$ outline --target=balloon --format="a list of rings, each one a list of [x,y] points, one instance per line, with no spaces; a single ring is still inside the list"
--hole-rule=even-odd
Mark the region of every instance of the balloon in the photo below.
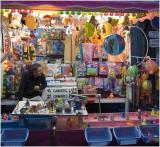
[[[146,91],[151,89],[152,85],[150,81],[148,80],[146,80],[142,82],[142,86],[143,90],[145,90]]]
[[[158,66],[157,63],[149,58],[144,64],[144,67],[145,71],[149,73],[149,74],[153,74],[158,70]]]
[[[130,66],[127,71],[128,75],[132,77],[136,77],[138,74],[138,67],[135,65],[131,66]]]
[[[125,42],[123,38],[119,35],[118,34],[115,34],[111,35],[105,38],[103,46],[104,46],[105,51],[109,54],[114,55],[118,55],[122,53],[124,51],[125,47]]]
[[[85,25],[85,33],[86,37],[89,37],[93,36],[95,29],[94,25],[91,23],[87,22]]]
[[[147,73],[143,73],[142,76],[142,80],[147,80],[149,76]]]

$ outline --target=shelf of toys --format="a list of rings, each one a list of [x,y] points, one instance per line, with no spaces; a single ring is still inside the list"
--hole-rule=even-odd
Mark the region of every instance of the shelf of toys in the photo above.
[[[138,74],[143,76],[141,86],[143,90],[147,91],[151,88],[151,84],[148,80],[148,75],[149,74],[154,74],[157,70],[157,64],[152,60],[145,61],[142,67],[136,65],[132,66],[128,64],[130,51],[130,43],[129,34],[123,30],[124,26],[133,23],[133,18],[132,14],[124,13],[121,15],[117,14],[112,16],[106,13],[102,13],[94,15],[93,13],[87,13],[82,15],[81,13],[73,14],[69,11],[65,12],[57,12],[47,11],[48,15],[42,11],[41,15],[38,11],[24,11],[5,9],[7,10],[3,10],[3,44],[4,48],[2,51],[3,55],[3,93],[2,98],[7,98],[16,99],[17,95],[18,87],[22,71],[28,68],[33,62],[39,62],[42,64],[46,77],[50,77],[49,84],[59,80],[59,78],[68,77],[76,77],[76,81],[79,94],[83,94],[89,96],[91,94],[101,94],[102,98],[126,97],[126,87],[127,83],[135,80]],[[134,19],[134,23],[139,19],[145,16],[137,14]],[[77,14],[80,17],[78,22],[76,18]],[[130,22],[126,22],[128,18]],[[114,50],[110,50],[112,46]],[[121,46],[118,49],[117,45]],[[104,18],[106,22],[102,21]],[[148,70],[148,74],[145,73]],[[116,50],[117,46],[118,50]]]

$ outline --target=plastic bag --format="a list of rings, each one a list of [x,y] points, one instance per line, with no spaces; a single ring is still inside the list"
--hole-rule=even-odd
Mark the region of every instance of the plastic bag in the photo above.
[[[52,49],[54,54],[64,54],[64,52],[65,46],[63,42],[58,40],[53,40],[52,45]]]
[[[78,90],[82,90],[84,85],[86,85],[87,81],[87,79],[85,78],[78,78],[77,80],[77,84]]]
[[[103,78],[103,87],[105,91],[108,91],[112,89],[112,83],[110,79],[108,78]]]
[[[86,64],[84,63],[80,63],[76,65],[77,72],[77,76],[86,76]]]
[[[108,67],[106,62],[100,62],[99,65],[99,75],[107,75],[108,73]]]
[[[95,44],[87,43],[85,43],[84,46],[83,55],[84,53],[84,61],[88,63],[91,63],[92,62],[93,54],[94,49],[95,51],[96,45]]]
[[[97,44],[93,51],[93,58],[98,58],[98,59],[102,57],[103,51],[102,46],[98,45]]]
[[[87,64],[87,75],[92,75],[92,76],[96,75],[94,76],[98,75],[98,63],[94,62],[95,63]]]
[[[100,77],[97,78],[96,76],[95,80],[95,84],[97,88],[103,88],[103,78],[98,78]]]

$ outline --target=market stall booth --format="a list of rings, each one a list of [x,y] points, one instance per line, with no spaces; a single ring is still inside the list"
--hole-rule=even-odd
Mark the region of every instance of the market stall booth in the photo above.
[[[87,145],[84,134],[84,129],[89,126],[94,127],[108,127],[113,128],[119,126],[137,126],[147,124],[158,124],[158,118],[159,114],[156,107],[158,86],[155,88],[155,79],[159,80],[158,69],[158,61],[159,57],[155,56],[158,52],[159,22],[158,5],[158,1],[146,2],[127,2],[95,1],[91,2],[79,1],[74,2],[68,1],[58,1],[54,2],[42,1],[39,2],[35,1],[30,2],[20,1],[16,2],[2,1],[2,7],[1,11],[2,15],[2,37],[3,45],[1,61],[3,70],[2,97],[3,112],[2,117],[4,121],[8,119],[8,105],[12,105],[15,109],[9,109],[14,117],[9,115],[9,119],[19,119],[21,126],[26,125],[26,120],[36,117],[47,117],[57,121],[50,129],[52,131],[51,135],[56,145]],[[47,81],[47,87],[40,98],[38,97],[28,101],[18,101],[18,92],[19,84],[23,71],[29,69],[32,64],[37,62],[41,64]],[[37,145],[44,144],[38,139],[34,143],[32,139],[38,136],[37,132],[32,130],[27,141],[27,145]],[[47,132],[41,130],[43,135]],[[76,138],[81,137],[82,142]],[[32,123],[32,127],[37,125]],[[132,108],[135,112],[131,113]],[[112,113],[116,111],[120,113]],[[71,139],[74,135],[75,139]]]

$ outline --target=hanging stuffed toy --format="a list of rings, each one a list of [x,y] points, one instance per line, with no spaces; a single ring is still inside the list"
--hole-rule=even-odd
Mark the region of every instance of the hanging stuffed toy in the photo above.
[[[112,34],[112,26],[111,21],[112,23],[112,19],[113,18],[109,17],[107,23],[106,21],[102,27],[102,34],[103,38],[105,38],[110,35]]]
[[[150,59],[152,58],[148,57],[147,56],[147,61],[145,62],[143,66],[144,66],[145,71],[152,75],[153,74],[158,70],[158,66],[156,62]]]
[[[36,27],[36,19],[34,18],[35,17],[29,14],[25,17],[25,22],[27,27],[31,30],[35,29]]]
[[[36,53],[34,44],[32,43],[30,43],[29,46],[29,53],[30,59],[31,61],[35,61],[36,57]]]
[[[138,107],[143,103],[145,102],[145,104],[151,104],[153,103],[152,94],[152,84],[148,78],[149,77],[147,73],[142,73],[140,77],[139,75],[136,79],[136,83],[137,87],[136,90],[137,88],[136,96],[137,94],[136,98],[137,98],[136,102],[136,106]]]

